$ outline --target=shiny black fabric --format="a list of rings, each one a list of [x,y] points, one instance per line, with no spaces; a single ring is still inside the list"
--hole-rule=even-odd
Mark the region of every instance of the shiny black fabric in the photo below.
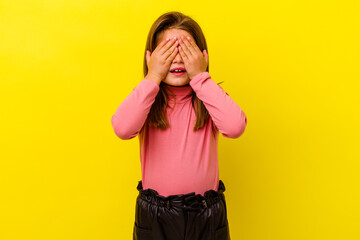
[[[140,180],[137,187],[139,194],[136,200],[135,221],[133,231],[133,239],[136,240],[230,240],[229,227],[227,216],[226,202],[224,193],[225,189],[224,183],[220,179],[218,191],[210,190],[206,191],[204,195],[192,193],[177,195],[171,195],[166,197],[158,194],[156,190],[148,188],[144,190],[142,186],[142,181]]]

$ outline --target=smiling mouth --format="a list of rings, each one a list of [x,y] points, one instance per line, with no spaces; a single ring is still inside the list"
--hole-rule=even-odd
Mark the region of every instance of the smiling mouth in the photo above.
[[[181,76],[185,74],[187,72],[184,71],[180,72],[176,72],[174,71],[170,73],[175,76]]]

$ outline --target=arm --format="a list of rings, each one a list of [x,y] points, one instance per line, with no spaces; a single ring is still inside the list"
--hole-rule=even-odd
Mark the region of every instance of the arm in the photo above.
[[[221,132],[224,137],[231,138],[237,138],[242,135],[244,131],[247,124],[247,118],[245,114],[242,110],[232,98],[217,84],[212,80],[208,72],[203,72],[196,75],[189,83],[195,92],[198,98],[203,102],[211,117],[218,130]]]
[[[132,91],[124,100],[119,106],[116,111],[113,115],[111,119],[111,123],[114,131],[117,136],[123,140],[127,140],[135,137],[138,133],[144,124],[149,112],[157,94],[160,88],[158,84],[151,80],[144,78]]]

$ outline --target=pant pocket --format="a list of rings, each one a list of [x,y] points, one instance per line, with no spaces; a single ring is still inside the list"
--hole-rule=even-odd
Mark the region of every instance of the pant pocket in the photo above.
[[[217,203],[213,205],[214,223],[214,228],[215,240],[230,240],[229,226],[227,216],[227,208],[226,204],[225,197],[226,196],[222,195]]]
[[[213,215],[213,225],[215,230],[219,229],[223,227],[227,224],[227,219],[226,206],[224,201],[220,200],[219,201],[212,205]]]
[[[226,225],[219,228],[215,230],[215,236],[214,240],[230,240],[229,227],[227,222]]]
[[[152,223],[150,215],[151,208],[151,204],[144,200],[138,197],[136,200],[135,217],[135,226],[140,230],[138,231],[147,230],[151,230],[152,228]]]
[[[136,222],[134,225],[133,234],[133,240],[151,240],[153,239],[152,235],[152,231],[151,229],[147,229],[137,226]]]

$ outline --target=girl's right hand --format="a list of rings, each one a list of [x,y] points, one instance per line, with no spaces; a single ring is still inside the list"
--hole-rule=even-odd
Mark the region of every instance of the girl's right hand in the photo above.
[[[164,39],[156,48],[151,54],[149,50],[146,51],[146,58],[148,69],[148,75],[144,78],[154,81],[159,84],[163,80],[164,80],[168,73],[172,62],[178,52],[178,48],[177,47],[178,43],[177,39],[172,38],[168,40]]]

